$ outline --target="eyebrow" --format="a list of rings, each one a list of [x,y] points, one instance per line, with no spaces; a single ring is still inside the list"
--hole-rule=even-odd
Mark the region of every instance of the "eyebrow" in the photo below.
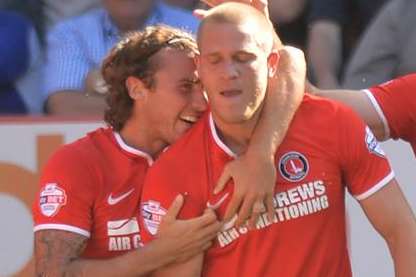
[[[217,52],[210,52],[212,53],[203,54],[202,56],[210,57],[213,56],[217,56],[221,55]]]

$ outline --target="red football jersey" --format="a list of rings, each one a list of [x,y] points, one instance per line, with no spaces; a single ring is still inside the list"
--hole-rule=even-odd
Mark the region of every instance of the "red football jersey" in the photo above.
[[[367,198],[387,184],[394,176],[381,148],[368,127],[349,109],[332,101],[306,95],[302,104],[293,121],[286,137],[275,156],[276,169],[278,174],[274,197],[275,217],[270,222],[264,213],[257,223],[256,228],[250,231],[246,226],[236,229],[230,221],[217,236],[215,244],[204,257],[203,276],[229,276],[247,277],[258,276],[335,276],[352,276],[347,246],[345,211],[345,193],[346,189],[359,200]],[[142,233],[144,241],[150,240],[157,230],[161,217],[176,195],[180,193],[186,196],[184,206],[181,210],[180,218],[190,218],[200,215],[207,206],[213,208],[222,217],[233,192],[233,186],[231,181],[227,186],[226,190],[217,196],[213,196],[213,190],[225,164],[236,156],[219,138],[211,116],[208,112],[205,117],[188,133],[158,159],[148,172],[142,194],[142,214],[143,224]]]
[[[140,197],[145,175],[149,166],[153,162],[150,156],[125,144],[118,133],[114,133],[111,129],[99,129],[72,143],[64,146],[56,152],[48,162],[41,177],[39,193],[33,205],[34,231],[55,229],[73,232],[88,237],[87,247],[81,256],[91,258],[104,258],[116,256],[141,246],[141,241],[138,218]]]
[[[386,136],[396,139],[400,138],[410,143],[411,144],[415,154],[416,154],[416,74],[412,74],[392,80],[381,85],[373,87],[366,91],[368,96],[383,122],[386,132]]]

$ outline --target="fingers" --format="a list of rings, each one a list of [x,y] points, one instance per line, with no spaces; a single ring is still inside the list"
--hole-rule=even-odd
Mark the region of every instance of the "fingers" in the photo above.
[[[169,219],[176,219],[183,205],[184,201],[184,197],[180,194],[178,194],[173,201],[168,210],[165,216],[164,215],[165,221]]]
[[[218,180],[213,192],[215,194],[217,194],[222,191],[225,187],[227,183],[230,179],[231,178],[230,171],[229,171],[227,166],[226,166],[223,171],[221,175]]]
[[[239,209],[243,200],[243,194],[236,191],[235,191],[225,213],[223,220],[226,222],[230,220],[237,212]]]
[[[274,218],[275,214],[274,206],[273,202],[273,198],[272,194],[268,194],[265,201],[266,203],[267,215],[270,222],[272,222]]]
[[[249,226],[250,228],[254,228],[255,227],[260,215],[264,213],[266,210],[266,208],[263,202],[263,199],[259,199],[254,203],[251,216],[249,222]]]
[[[206,16],[208,12],[207,10],[200,9],[196,9],[193,11],[193,15],[197,18],[201,20]]]
[[[217,218],[213,210],[209,209],[204,210],[204,214],[198,217],[191,219],[187,220],[192,228],[196,229],[213,223],[217,221]]]
[[[213,242],[211,241],[210,241],[206,243],[202,246],[202,251],[204,251],[208,249],[212,246]]]
[[[254,206],[256,202],[256,198],[252,196],[248,195],[244,199],[238,214],[238,218],[236,222],[236,226],[240,226],[250,218],[251,215],[252,217],[253,206]]]
[[[217,233],[221,230],[222,226],[223,225],[219,222],[214,222],[214,223],[207,226],[206,226],[200,230],[200,234],[199,236],[201,241],[207,240],[208,241],[209,241],[216,237]]]

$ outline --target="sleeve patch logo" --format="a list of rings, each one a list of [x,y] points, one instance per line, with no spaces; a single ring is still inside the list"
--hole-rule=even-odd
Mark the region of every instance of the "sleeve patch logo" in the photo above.
[[[59,211],[62,206],[66,205],[67,197],[64,189],[60,188],[56,183],[47,183],[40,193],[40,197],[39,201],[40,209],[43,215],[48,217],[52,217],[56,215]]]
[[[154,236],[157,232],[163,217],[166,213],[166,209],[162,208],[159,202],[151,200],[148,201],[142,204],[142,215],[145,227],[150,234]]]
[[[279,170],[283,178],[291,182],[297,182],[303,179],[307,176],[309,169],[309,165],[307,160],[305,156],[298,152],[292,151],[285,154],[280,158],[279,163]]]
[[[381,147],[380,143],[378,141],[375,136],[372,132],[368,126],[366,128],[365,142],[368,149],[370,153],[372,153],[381,157],[385,157],[385,153]]]

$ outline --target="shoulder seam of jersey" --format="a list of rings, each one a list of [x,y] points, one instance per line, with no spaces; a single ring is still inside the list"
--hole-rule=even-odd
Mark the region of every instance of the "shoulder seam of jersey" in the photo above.
[[[354,195],[355,199],[360,200],[358,201],[364,200],[372,195],[381,189],[391,181],[395,176],[394,172],[392,169],[389,174],[384,177],[383,179],[366,191],[365,192],[358,195]]]
[[[41,224],[34,226],[33,230],[34,232],[42,230],[61,230],[79,234],[84,236],[88,238],[90,237],[90,232],[88,231],[75,226],[64,224]]]
[[[382,122],[384,127],[384,139],[386,139],[390,138],[390,129],[386,118],[383,111],[378,103],[376,99],[372,93],[369,89],[366,89],[362,90],[368,98],[376,111]]]

